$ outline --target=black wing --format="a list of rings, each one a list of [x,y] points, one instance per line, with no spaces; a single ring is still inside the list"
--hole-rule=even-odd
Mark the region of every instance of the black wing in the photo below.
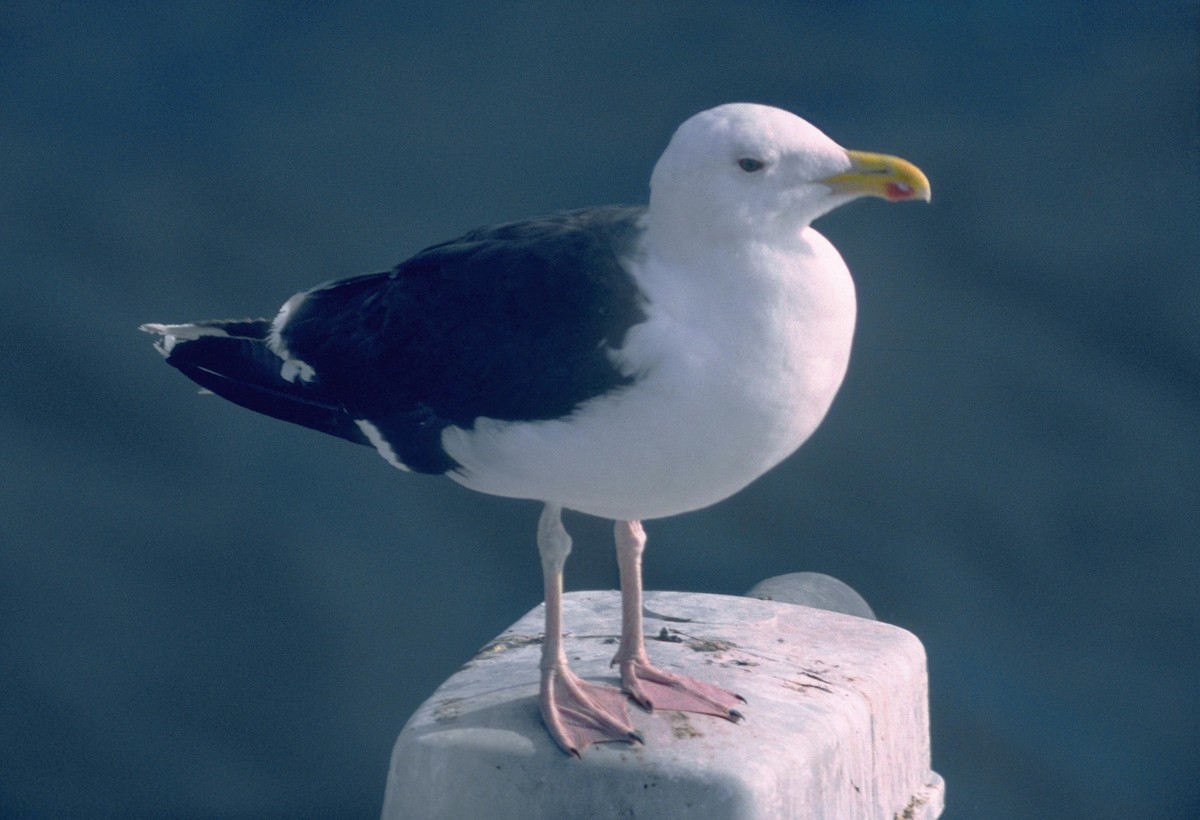
[[[280,373],[280,358],[267,346],[271,323],[265,319],[250,320],[217,320],[194,323],[191,327],[202,332],[195,338],[184,338],[168,348],[159,346],[167,356],[167,361],[199,385],[232,402],[264,414],[366,445],[371,444],[344,406],[301,382],[284,380]],[[146,330],[157,332],[151,325]]]
[[[282,329],[282,339],[291,355],[309,365],[316,374],[307,387],[321,402],[343,406],[350,416],[371,421],[405,465],[422,472],[444,472],[458,465],[440,448],[441,431],[448,425],[470,428],[480,416],[517,422],[565,417],[585,401],[629,384],[633,378],[614,367],[608,351],[620,347],[629,328],[645,319],[641,294],[620,259],[633,249],[643,208],[613,207],[575,211],[481,229],[425,250],[390,271],[337,281],[310,291]]]

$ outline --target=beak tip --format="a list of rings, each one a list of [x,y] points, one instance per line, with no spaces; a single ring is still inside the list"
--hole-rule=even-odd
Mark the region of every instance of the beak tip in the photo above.
[[[931,201],[931,193],[930,188],[926,182],[915,185],[905,181],[895,180],[887,182],[882,191],[883,198],[893,202],[898,202],[912,200],[921,200],[927,203]]]
[[[922,171],[909,161],[894,156],[851,150],[846,150],[851,164],[848,171],[822,180],[836,191],[859,196],[867,195],[880,197],[891,202],[898,202],[914,200],[931,201],[930,183]]]

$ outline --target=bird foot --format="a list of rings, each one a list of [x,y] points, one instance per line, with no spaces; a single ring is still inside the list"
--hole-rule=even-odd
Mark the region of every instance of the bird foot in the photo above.
[[[623,690],[636,702],[649,712],[658,709],[676,710],[718,716],[734,722],[742,720],[744,715],[734,707],[746,702],[741,696],[707,683],[665,671],[650,664],[647,659],[619,660]]]
[[[551,735],[561,748],[569,754],[578,757],[592,743],[623,741],[635,743],[643,742],[642,736],[635,730],[629,718],[624,695],[613,687],[585,682],[567,668],[553,667],[542,672],[540,707],[543,720]]]

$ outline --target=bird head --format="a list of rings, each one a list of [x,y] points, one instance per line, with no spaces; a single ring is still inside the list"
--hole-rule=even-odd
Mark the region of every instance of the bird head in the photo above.
[[[779,108],[734,102],[695,114],[678,128],[656,166],[651,179],[650,220],[677,224],[693,235],[702,233],[718,241],[728,236],[768,240],[792,236],[826,212],[861,196],[875,196],[891,201],[930,200],[930,185],[924,174],[909,161],[882,154],[846,150],[808,122]]]

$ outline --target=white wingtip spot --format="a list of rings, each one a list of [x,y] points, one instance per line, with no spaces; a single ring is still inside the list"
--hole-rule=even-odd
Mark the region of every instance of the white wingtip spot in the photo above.
[[[290,358],[284,361],[280,371],[281,378],[289,382],[295,382],[297,378],[304,382],[308,382],[312,381],[315,375],[314,369],[306,363],[298,359]]]
[[[161,337],[153,346],[164,356],[169,356],[176,344],[181,341],[191,341],[207,336],[228,338],[229,334],[221,328],[206,325],[146,323],[138,327],[140,331],[157,334]]]
[[[164,357],[168,357],[176,344],[177,338],[169,330],[170,326],[162,324],[152,323],[147,323],[139,326],[139,330],[149,333],[157,334],[161,337],[153,343],[154,348]]]
[[[378,428],[368,420],[356,418],[355,423],[379,453],[388,463],[397,468],[407,472],[412,470],[399,459],[391,445],[382,435]]]
[[[207,336],[224,337],[228,338],[229,334],[222,328],[210,325],[186,324],[168,324],[148,323],[140,326],[139,330],[164,336],[172,336],[185,341],[193,340]]]

